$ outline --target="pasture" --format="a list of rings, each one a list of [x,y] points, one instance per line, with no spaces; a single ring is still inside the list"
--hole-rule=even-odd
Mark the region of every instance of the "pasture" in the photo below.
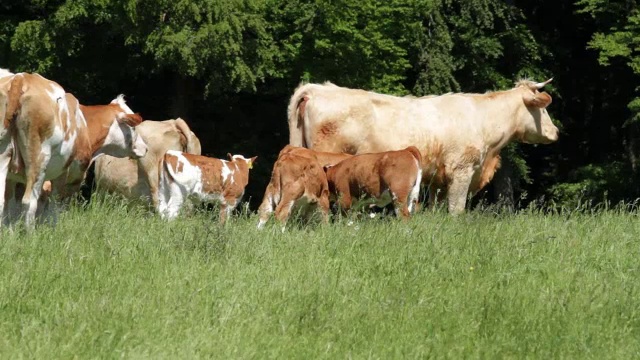
[[[222,228],[211,213],[203,212],[169,223],[113,197],[101,196],[85,210],[75,206],[60,215],[57,227],[40,226],[32,235],[20,230],[0,230],[0,358],[381,358],[637,358],[640,354],[640,224],[637,211],[605,210],[548,214],[531,209],[509,216],[476,210],[454,218],[444,211],[421,212],[406,223],[392,219],[363,219],[349,226],[346,218],[328,226],[294,227],[282,234],[272,220],[262,232],[256,231],[257,215],[240,214]]]

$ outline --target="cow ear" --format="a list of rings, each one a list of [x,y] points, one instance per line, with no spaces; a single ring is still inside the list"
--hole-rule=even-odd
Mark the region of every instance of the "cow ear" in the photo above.
[[[534,93],[536,94],[531,93],[524,96],[524,102],[527,107],[545,108],[551,104],[552,100],[551,96],[545,92],[540,93]]]
[[[140,124],[143,120],[143,118],[138,114],[140,113],[129,114],[123,113],[119,113],[117,117],[118,121],[126,124],[130,126],[134,127]]]
[[[247,164],[249,169],[252,169],[253,166],[255,161],[257,158],[257,156],[255,156],[247,160]]]

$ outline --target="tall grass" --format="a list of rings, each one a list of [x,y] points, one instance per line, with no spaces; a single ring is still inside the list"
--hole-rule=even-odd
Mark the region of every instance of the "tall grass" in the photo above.
[[[112,197],[105,197],[84,209],[73,207],[61,215],[55,228],[44,226],[29,234],[17,228],[0,231],[0,357],[5,358],[305,358],[523,358],[637,358],[640,354],[640,223],[637,212],[610,210],[548,214],[532,210],[513,215],[472,212],[455,218],[441,212],[422,212],[407,222],[385,219],[361,220],[350,226],[345,218],[328,226],[292,227],[284,234],[272,222],[261,232],[254,229],[258,218],[244,213],[222,228],[211,213],[203,212],[168,223]]]

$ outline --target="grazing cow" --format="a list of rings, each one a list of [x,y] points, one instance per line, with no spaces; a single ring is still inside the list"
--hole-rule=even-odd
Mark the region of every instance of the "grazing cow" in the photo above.
[[[97,186],[113,193],[119,193],[130,199],[150,199],[153,209],[157,208],[158,202],[157,198],[160,160],[168,150],[175,150],[197,155],[201,155],[201,146],[199,140],[183,119],[179,118],[174,120],[156,121],[146,120],[136,127],[136,131],[143,139],[149,148],[146,155],[136,160],[106,156],[95,159],[95,179]]]
[[[467,194],[474,194],[490,181],[499,165],[499,151],[512,140],[528,143],[550,143],[558,140],[558,129],[552,122],[545,108],[552,102],[550,94],[538,91],[551,80],[539,83],[524,80],[518,82],[513,89],[482,94],[447,94],[439,96],[413,97],[399,97],[340,87],[332,84],[309,84],[298,86],[289,102],[288,113],[291,145],[307,147],[318,151],[343,152],[358,154],[402,149],[413,144],[421,151],[424,181],[430,185],[430,199],[432,204],[437,190],[447,191],[449,211],[454,214],[464,212]]]
[[[275,208],[275,217],[282,225],[283,230],[292,211],[297,210],[304,214],[309,214],[317,208],[321,211],[324,221],[328,223],[329,205],[329,194],[327,182],[323,167],[329,165],[333,165],[352,156],[351,154],[318,152],[309,149],[287,145],[281,150],[273,168],[271,179],[266,189],[259,211],[260,218],[258,228],[262,228]]]
[[[421,154],[414,145],[402,150],[373,153],[360,154],[344,160],[337,164],[326,168],[326,174],[330,193],[336,196],[343,211],[349,210],[352,206],[354,198],[358,199],[364,196],[374,199],[376,205],[382,207],[393,202],[396,214],[408,218],[413,211],[418,199],[419,192],[422,175]]]
[[[133,128],[143,120],[138,114],[134,114],[124,101],[123,96],[119,96],[108,105],[82,106],[72,94],[66,93],[60,85],[37,74],[20,73],[0,78],[0,104],[7,104],[0,111],[0,115],[4,121],[0,135],[0,194],[4,194],[6,188],[9,199],[13,198],[15,182],[25,183],[22,206],[27,226],[33,226],[40,195],[46,180],[52,180],[53,191],[79,187],[86,169],[93,158],[102,154],[123,157],[140,157],[146,153],[146,145]],[[0,199],[0,217],[4,215],[4,195]]]
[[[179,151],[169,150],[163,157],[160,167],[157,211],[164,219],[172,219],[178,216],[180,209],[185,201],[189,198],[202,203],[212,203],[216,202],[220,204],[220,223],[224,224],[227,218],[240,202],[249,178],[249,172],[258,157],[247,159],[240,155],[234,155],[228,154],[229,161],[203,156],[184,153]]]

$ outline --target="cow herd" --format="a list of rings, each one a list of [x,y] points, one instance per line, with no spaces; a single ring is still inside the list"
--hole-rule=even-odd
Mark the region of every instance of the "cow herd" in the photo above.
[[[429,203],[447,198],[450,213],[456,214],[464,211],[467,196],[480,190],[491,180],[500,163],[500,150],[513,140],[529,143],[550,143],[558,140],[558,131],[545,109],[551,102],[550,95],[539,90],[551,80],[539,84],[522,79],[513,89],[479,94],[459,93],[420,97],[400,97],[341,87],[330,83],[301,85],[295,90],[288,107],[290,142],[278,155],[260,207],[258,228],[262,228],[273,212],[283,228],[293,211],[306,215],[319,211],[325,223],[329,221],[331,200],[344,212],[355,206],[362,207],[393,205],[396,215],[407,219],[416,208],[421,185],[429,190]],[[222,224],[239,204],[249,181],[249,172],[258,157],[228,154],[228,159],[218,159],[201,155],[200,141],[184,120],[145,121],[128,107],[121,94],[107,105],[85,106],[58,84],[37,74],[13,73],[0,69],[0,191],[0,215],[5,225],[22,217],[29,228],[34,226],[37,214],[53,206],[48,202],[52,195],[64,200],[77,192],[90,164],[94,163],[97,186],[132,199],[143,197],[162,218],[173,219],[179,215],[186,200],[218,204]]]

